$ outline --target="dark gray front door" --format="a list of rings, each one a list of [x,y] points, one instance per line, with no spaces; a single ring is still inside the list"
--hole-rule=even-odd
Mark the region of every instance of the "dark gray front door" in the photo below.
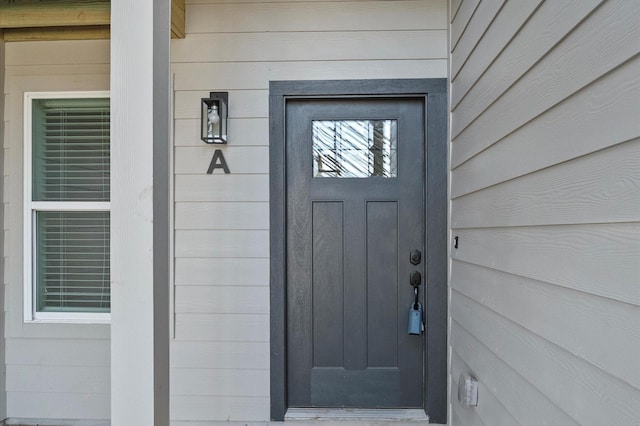
[[[415,296],[408,277],[416,270],[424,276],[425,201],[424,146],[424,98],[362,98],[293,100],[287,102],[285,117],[286,140],[287,246],[287,396],[289,407],[355,407],[368,408],[423,407],[423,361],[425,344],[423,335],[407,335],[408,313]],[[420,250],[423,260],[416,265],[410,263],[410,252]],[[422,305],[425,285],[419,286]]]

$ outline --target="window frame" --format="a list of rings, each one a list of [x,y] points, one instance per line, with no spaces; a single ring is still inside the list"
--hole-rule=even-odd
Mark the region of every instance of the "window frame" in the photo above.
[[[24,323],[90,323],[95,324],[110,323],[111,313],[75,312],[37,312],[36,307],[36,275],[35,271],[36,263],[35,252],[36,222],[35,218],[37,211],[111,211],[111,203],[99,201],[33,201],[33,144],[32,133],[33,111],[33,101],[41,99],[70,99],[93,98],[110,98],[110,91],[52,91],[50,92],[25,92],[24,96],[23,191],[23,281],[24,295],[23,301]]]

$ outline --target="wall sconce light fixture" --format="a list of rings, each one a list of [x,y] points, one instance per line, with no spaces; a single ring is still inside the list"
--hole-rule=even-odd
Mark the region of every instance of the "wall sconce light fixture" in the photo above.
[[[228,101],[228,92],[210,92],[209,98],[202,98],[201,103],[201,138],[205,143],[212,144],[227,144],[227,138]]]

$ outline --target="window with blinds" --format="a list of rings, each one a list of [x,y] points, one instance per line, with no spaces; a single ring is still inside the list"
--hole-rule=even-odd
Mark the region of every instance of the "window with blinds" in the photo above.
[[[37,311],[46,312],[68,311],[73,312],[109,312],[110,305],[109,266],[109,213],[101,211],[94,212],[38,211],[36,215],[36,277]]]
[[[31,142],[30,158],[26,160],[31,162],[30,185],[31,200],[29,210],[31,234],[31,292],[33,312],[32,319],[74,318],[88,314],[108,314],[110,309],[110,103],[107,97],[53,97],[37,98],[37,94],[31,98]]]
[[[33,201],[109,201],[110,140],[109,136],[110,126],[109,99],[34,99],[33,104]]]

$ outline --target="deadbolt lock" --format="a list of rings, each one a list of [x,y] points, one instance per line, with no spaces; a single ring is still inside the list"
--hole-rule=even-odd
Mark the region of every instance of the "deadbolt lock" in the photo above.
[[[418,265],[421,261],[421,251],[416,249],[415,249],[411,251],[410,256],[410,260],[411,264],[416,265]]]

